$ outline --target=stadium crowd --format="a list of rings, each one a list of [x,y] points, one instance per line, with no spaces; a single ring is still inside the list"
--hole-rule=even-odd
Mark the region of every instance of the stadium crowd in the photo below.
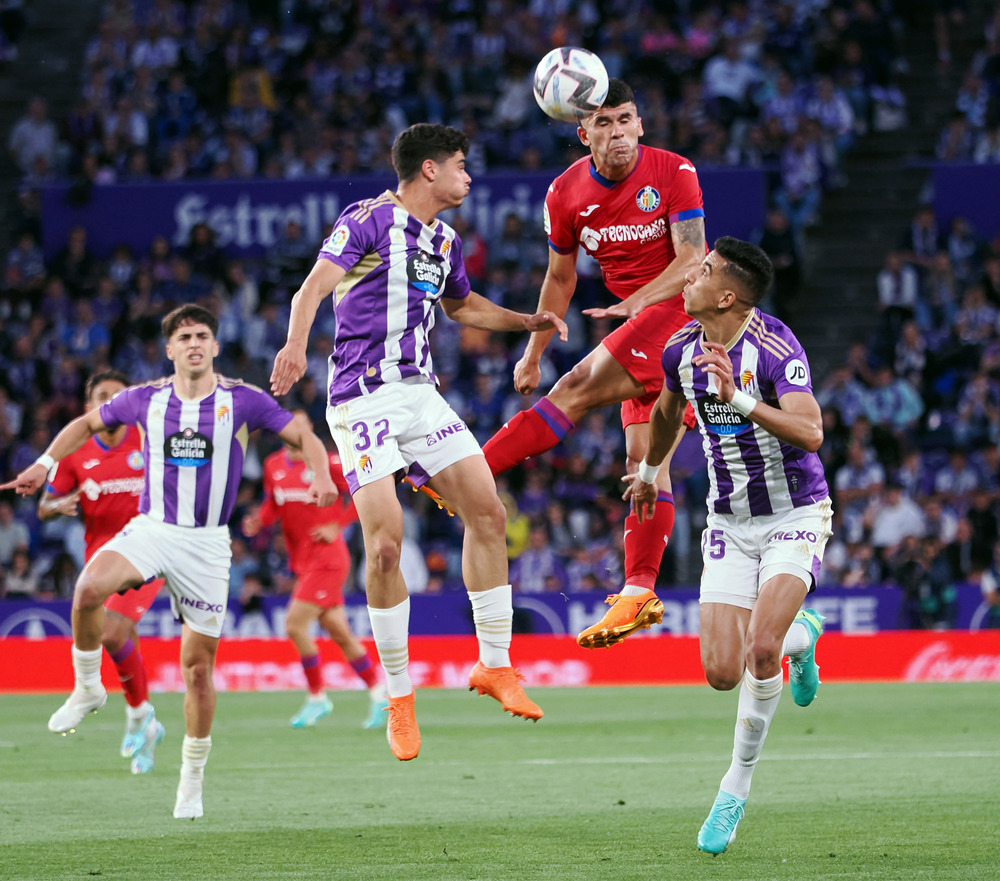
[[[80,226],[51,258],[40,250],[39,184],[72,178],[74,199],[112,182],[260,176],[279,179],[389,171],[388,149],[397,130],[415,121],[446,122],[473,136],[470,171],[558,168],[583,154],[571,126],[553,124],[535,108],[529,85],[535,62],[553,45],[587,45],[636,89],[647,142],[687,155],[700,164],[755,165],[769,170],[773,208],[761,233],[765,248],[796,263],[803,229],[815,221],[824,190],[845,184],[841,160],[859,133],[899,125],[904,98],[894,86],[895,42],[904,21],[889,4],[863,0],[733,0],[723,3],[438,2],[337,4],[298,0],[282,3],[155,0],[109,0],[98,34],[86,43],[79,99],[64,119],[50,120],[44,99],[34,97],[7,143],[22,173],[14,239],[7,253],[0,303],[0,473],[13,474],[43,451],[54,431],[80,412],[86,376],[109,364],[139,383],[169,373],[158,334],[158,319],[177,303],[200,302],[220,316],[220,371],[265,387],[274,355],[284,340],[289,300],[319,249],[294,221],[259,263],[231,259],[215,244],[212,228],[199,224],[181,248],[158,235],[145,253],[94,254]],[[927,543],[885,539],[889,508],[913,499],[942,524],[935,555],[988,564],[1000,426],[999,355],[1000,259],[968,245],[969,229],[941,233],[935,253],[925,255],[921,219],[877,281],[884,320],[877,340],[858,348],[819,392],[827,421],[826,462],[841,518],[823,577],[851,585],[910,579],[923,591]],[[512,580],[519,591],[604,589],[621,581],[621,433],[612,410],[592,414],[561,446],[498,481],[506,507]],[[460,328],[442,316],[433,345],[442,390],[482,443],[515,412],[537,401],[514,393],[510,377],[524,340]],[[0,500],[0,559],[7,595],[67,596],[82,558],[81,529],[68,518],[41,524],[31,501]],[[535,221],[512,214],[489,240],[457,217],[473,288],[513,309],[533,310],[547,259],[544,234]],[[242,515],[259,497],[260,463],[272,448],[254,441],[234,522],[232,594],[247,603],[260,591],[285,592],[292,583],[279,534],[242,535]],[[400,488],[407,503],[407,539],[428,550],[403,553],[412,592],[460,587],[460,527],[425,498]],[[705,470],[676,466],[677,521],[660,581],[692,584],[700,567],[696,538],[704,517]],[[574,364],[607,330],[579,313],[607,297],[599,278],[584,273],[569,315],[570,343],[549,347],[542,390]],[[287,403],[305,408],[318,428],[325,425],[326,360],[334,328],[328,312],[314,335],[309,373]],[[953,461],[954,485],[925,486],[937,451],[954,444],[966,451],[965,466]],[[968,524],[979,542],[971,557],[960,542]],[[992,468],[992,484],[978,473],[972,488],[965,469]],[[795,288],[780,277],[775,306]]]

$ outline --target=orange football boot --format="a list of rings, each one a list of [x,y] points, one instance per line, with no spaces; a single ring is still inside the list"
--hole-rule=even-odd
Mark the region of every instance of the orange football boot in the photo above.
[[[428,496],[439,508],[445,510],[449,516],[454,517],[455,513],[444,499],[427,485],[416,486],[412,480],[408,477],[404,476],[401,482],[409,485],[414,492],[421,492]]]
[[[421,743],[419,730],[416,719],[414,705],[416,695],[412,692],[405,696],[398,698],[388,697],[388,708],[387,737],[392,753],[401,761],[408,761],[414,759],[418,755]]]
[[[586,629],[578,635],[577,641],[580,646],[586,648],[608,647],[621,642],[635,630],[651,628],[652,623],[661,623],[664,611],[663,604],[652,590],[648,590],[637,596],[609,595],[605,602],[611,606],[600,622]]]
[[[499,701],[504,710],[514,715],[537,721],[543,716],[543,711],[527,697],[520,683],[524,677],[513,666],[490,668],[478,661],[471,672],[469,682],[469,691],[478,691],[479,695],[487,694]]]

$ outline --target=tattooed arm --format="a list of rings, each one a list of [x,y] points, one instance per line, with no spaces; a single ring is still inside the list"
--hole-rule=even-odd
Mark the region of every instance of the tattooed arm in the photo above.
[[[646,307],[677,296],[683,289],[687,274],[693,269],[699,268],[705,258],[706,248],[704,218],[699,217],[677,222],[671,225],[671,236],[676,257],[658,276],[621,301],[608,308],[585,309],[583,313],[595,318],[610,317],[633,317]]]

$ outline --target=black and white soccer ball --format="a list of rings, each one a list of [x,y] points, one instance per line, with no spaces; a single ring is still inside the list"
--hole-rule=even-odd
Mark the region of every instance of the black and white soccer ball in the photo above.
[[[609,83],[608,75],[603,63],[597,55],[585,49],[577,47],[561,47],[552,50],[543,57],[536,67],[533,82],[533,91],[536,101],[542,110],[553,119],[566,122],[576,122],[600,108],[607,95]]]

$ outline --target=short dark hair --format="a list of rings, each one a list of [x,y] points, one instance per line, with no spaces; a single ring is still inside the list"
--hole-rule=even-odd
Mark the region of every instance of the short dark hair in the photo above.
[[[723,271],[738,284],[749,297],[753,305],[757,305],[767,292],[773,277],[773,266],[767,254],[757,245],[728,236],[717,238],[714,244],[714,249],[727,263]]]
[[[425,123],[417,123],[399,133],[395,139],[392,148],[392,163],[400,182],[408,182],[416,177],[424,161],[430,159],[436,162],[441,162],[460,152],[468,156],[470,142],[468,137],[464,132],[449,126]]]
[[[601,107],[610,108],[617,107],[629,103],[635,103],[635,96],[631,87],[621,79],[615,78],[609,79],[609,86],[607,95]]]
[[[164,339],[169,340],[179,327],[186,324],[204,324],[211,330],[213,337],[217,336],[218,326],[218,321],[215,315],[208,310],[195,304],[185,304],[173,310],[162,319],[161,328]]]
[[[127,387],[131,384],[127,375],[121,371],[112,369],[108,369],[94,373],[88,379],[85,385],[85,399],[89,399],[95,388],[101,383],[107,381],[113,381],[118,382]]]

